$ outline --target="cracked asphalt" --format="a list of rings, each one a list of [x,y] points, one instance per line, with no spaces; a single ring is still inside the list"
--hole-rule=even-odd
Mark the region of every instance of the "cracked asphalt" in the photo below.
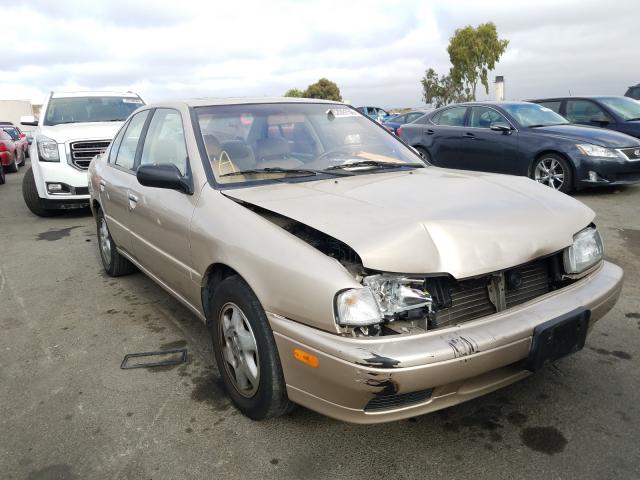
[[[0,187],[0,478],[5,479],[199,479],[206,478],[317,479],[434,478],[515,479],[628,479],[640,477],[640,245],[640,186],[580,193],[575,196],[595,210],[609,258],[626,269],[624,292],[614,310],[598,323],[582,351],[525,380],[495,393],[437,413],[385,425],[357,426],[340,423],[299,407],[287,417],[256,423],[242,416],[232,407],[221,389],[204,324],[141,273],[113,280],[103,273],[97,250],[94,221],[87,211],[44,220],[33,216],[22,201],[20,186],[24,170],[7,176],[7,184]],[[189,364],[155,369],[120,370],[120,363],[126,353],[181,347],[189,348]]]

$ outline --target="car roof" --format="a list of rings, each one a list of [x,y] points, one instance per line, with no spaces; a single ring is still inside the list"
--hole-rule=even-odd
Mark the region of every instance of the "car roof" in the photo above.
[[[278,104],[297,103],[320,104],[344,104],[342,102],[318,99],[301,98],[293,97],[232,97],[230,98],[201,98],[187,99],[165,102],[157,102],[146,105],[148,107],[173,107],[182,106],[195,107],[212,106],[235,105],[260,104]]]
[[[624,96],[618,95],[584,95],[582,96],[574,96],[554,97],[535,99],[530,100],[531,102],[550,101],[558,101],[572,99],[587,99],[596,100],[616,98],[624,98]]]
[[[74,92],[52,92],[51,97],[54,98],[62,98],[85,97],[109,97],[107,96],[121,97],[132,96],[139,97],[139,95],[135,93],[130,91],[126,92],[106,91],[78,91]]]

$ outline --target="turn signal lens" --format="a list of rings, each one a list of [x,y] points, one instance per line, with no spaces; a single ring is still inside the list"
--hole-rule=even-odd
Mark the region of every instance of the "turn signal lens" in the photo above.
[[[308,365],[313,368],[318,368],[319,364],[319,359],[315,356],[307,352],[297,348],[293,348],[293,354],[294,358],[299,361]]]

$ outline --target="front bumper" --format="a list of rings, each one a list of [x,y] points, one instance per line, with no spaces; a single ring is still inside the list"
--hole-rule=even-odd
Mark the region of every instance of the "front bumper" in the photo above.
[[[453,327],[413,336],[389,336],[370,339],[356,339],[323,332],[274,314],[267,313],[280,354],[289,397],[293,401],[330,417],[353,423],[379,423],[411,417],[448,407],[495,390],[530,375],[522,366],[530,351],[533,328],[549,320],[559,317],[579,307],[585,307],[591,311],[590,327],[613,307],[621,291],[623,276],[622,268],[604,261],[598,269],[574,284],[503,312]],[[386,409],[364,410],[371,400],[381,396],[409,394],[430,391],[429,395],[420,401]],[[295,347],[318,356],[319,366],[313,368],[294,359],[292,352]]]
[[[596,186],[619,185],[628,185],[640,183],[640,160],[629,160],[609,158],[591,157],[581,155],[579,160],[576,164],[576,187],[581,188]],[[589,172],[594,172],[598,175],[596,179],[590,179]]]

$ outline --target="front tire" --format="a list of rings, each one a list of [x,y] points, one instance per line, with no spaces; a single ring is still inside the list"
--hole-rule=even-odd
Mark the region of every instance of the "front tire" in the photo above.
[[[21,160],[18,164],[18,167],[21,167],[25,165],[26,161],[26,155],[25,151],[22,151],[21,156]]]
[[[118,252],[114,241],[111,236],[102,210],[98,210],[96,218],[98,243],[100,255],[105,272],[112,277],[117,277],[133,273],[137,269],[132,263]]]
[[[26,172],[23,178],[22,187],[23,198],[27,206],[32,213],[40,217],[49,217],[57,215],[61,212],[54,209],[47,209],[42,206],[41,200],[38,194],[36,186],[32,168],[29,168]]]
[[[254,420],[261,420],[283,415],[292,409],[293,404],[288,400],[284,378],[275,341],[265,313],[256,295],[241,277],[234,275],[222,280],[213,293],[209,323],[215,359],[227,391],[236,407],[248,417]]]
[[[556,154],[545,154],[536,160],[531,171],[531,178],[542,184],[564,193],[570,193],[573,188],[573,175],[571,167],[564,158]]]

